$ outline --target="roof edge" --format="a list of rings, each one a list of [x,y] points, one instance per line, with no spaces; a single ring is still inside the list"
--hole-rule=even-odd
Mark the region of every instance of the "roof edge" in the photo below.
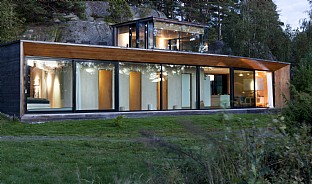
[[[270,60],[257,58],[252,58],[240,56],[228,55],[217,54],[205,53],[192,52],[178,51],[174,51],[158,49],[148,49],[136,48],[132,48],[116,46],[109,46],[97,45],[83,44],[73,43],[53,42],[40,41],[26,40],[20,40],[15,42],[15,43],[22,42],[34,43],[45,44],[64,45],[73,46],[92,47],[97,48],[109,48],[113,49],[132,50],[137,50],[149,52],[157,52],[176,53],[181,54],[200,55],[213,56],[218,57],[222,57],[240,59],[245,59],[259,61],[266,62],[283,64],[287,65],[291,65],[291,63],[279,61]]]

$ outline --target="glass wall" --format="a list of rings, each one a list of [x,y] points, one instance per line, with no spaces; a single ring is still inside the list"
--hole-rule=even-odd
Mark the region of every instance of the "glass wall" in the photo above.
[[[163,65],[162,72],[163,70],[162,77],[163,81],[162,82],[162,106],[163,110],[169,109],[196,109],[196,66],[174,65]]]
[[[76,110],[105,110],[114,109],[114,97],[115,82],[114,72],[115,66],[112,62],[96,61],[77,61],[76,64]]]
[[[123,47],[129,47],[129,26],[122,26],[124,27],[119,27],[117,30],[117,45]]]
[[[25,57],[26,65],[26,95],[27,111],[61,111],[72,110],[72,96],[73,92],[72,87],[73,82],[72,77],[73,73],[72,68],[72,62],[67,59],[45,58],[29,57]]]
[[[229,68],[207,67],[201,67],[200,70],[200,108],[203,109],[229,108],[230,108],[230,72]]]
[[[129,46],[133,48],[136,48],[136,43],[137,45],[136,38],[136,34],[137,36],[136,31],[136,25],[134,24],[135,25],[131,25],[129,29],[130,29],[130,39],[131,41]]]
[[[147,42],[148,47],[146,48],[151,49],[155,48],[154,47],[154,34],[156,34],[156,32],[154,30],[154,26],[153,22],[148,22],[147,38],[148,44]]]
[[[142,48],[147,48],[147,38],[146,40],[147,34],[147,29],[148,29],[147,27],[148,25],[144,23],[139,23],[139,46],[137,47]]]
[[[158,91],[160,79],[160,65],[155,64],[151,64],[143,63],[145,64],[135,63],[125,63],[121,62],[119,70],[119,110],[122,111],[148,110],[157,110],[158,104]]]
[[[117,46],[139,48],[146,48],[150,49],[154,48],[167,50],[171,50],[193,52],[208,52],[207,30],[206,32],[204,27],[197,26],[183,25],[172,23],[155,21],[155,22],[150,21],[137,22],[130,25],[119,27],[117,29]]]
[[[256,106],[259,107],[268,107],[272,108],[273,106],[273,91],[272,76],[272,72],[261,71],[257,71],[255,72],[256,78],[256,83],[255,87],[256,97]]]
[[[175,24],[162,22],[157,22],[157,20],[154,24],[155,34],[156,39],[155,37],[156,44],[155,42],[155,47],[159,49],[172,50],[186,51],[191,52],[208,52],[208,48],[207,41],[205,45],[204,38],[204,28],[200,27],[191,26]]]
[[[25,74],[25,84],[27,111],[49,111],[98,110],[109,111],[113,110],[120,111],[153,110],[196,109],[209,109],[230,108],[232,103],[234,108],[249,107],[260,107],[273,108],[273,83],[272,72],[265,71],[243,70],[234,70],[232,77],[229,68],[213,67],[199,67],[199,71],[195,66],[161,64],[119,62],[87,60],[78,60],[51,58],[33,57],[26,57]],[[119,68],[118,74],[115,73],[117,65]],[[75,98],[75,106],[73,106],[73,98]],[[199,81],[195,81],[198,77]],[[201,90],[197,93],[197,89]],[[119,93],[115,92],[119,89]],[[75,85],[73,82],[75,78]]]
[[[254,107],[255,105],[255,90],[254,75],[254,71],[234,70],[234,97],[233,101],[234,107]]]

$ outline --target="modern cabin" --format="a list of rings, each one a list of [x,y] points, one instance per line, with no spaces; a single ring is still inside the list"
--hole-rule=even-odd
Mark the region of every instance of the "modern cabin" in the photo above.
[[[281,95],[289,96],[290,63],[224,55],[207,54],[206,27],[192,23],[188,25],[185,23],[168,20],[150,18],[117,25],[113,26],[115,46],[108,46],[62,43],[31,41],[24,40],[0,46],[1,61],[0,75],[0,112],[20,117],[26,114],[49,113],[69,113],[149,111],[192,110],[202,110],[232,108],[283,108],[285,99]]]

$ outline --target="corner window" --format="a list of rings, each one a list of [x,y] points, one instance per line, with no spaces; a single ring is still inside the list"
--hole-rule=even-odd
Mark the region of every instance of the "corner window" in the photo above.
[[[28,57],[25,59],[26,63],[26,97],[27,111],[67,111],[72,110],[72,93],[73,95],[72,86],[73,81],[72,78],[72,62],[66,59],[42,58]]]

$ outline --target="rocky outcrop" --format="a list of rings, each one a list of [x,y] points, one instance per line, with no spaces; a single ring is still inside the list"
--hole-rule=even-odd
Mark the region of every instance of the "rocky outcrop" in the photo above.
[[[59,42],[64,42],[77,43],[99,45],[112,45],[112,35],[112,29],[109,23],[104,21],[106,16],[109,16],[109,12],[107,10],[109,5],[107,2],[99,1],[87,1],[85,5],[85,14],[86,16],[84,20],[79,19],[79,17],[73,14],[63,15],[55,15],[53,22],[47,25],[29,25],[24,33],[21,37],[21,39],[42,41]],[[131,7],[131,11],[133,15],[133,19],[138,19],[146,17],[157,17],[166,18],[166,16],[161,12],[152,9],[144,8]]]
[[[112,33],[111,26],[108,24],[102,21],[97,20],[93,21],[85,21],[77,20],[79,21],[74,21],[66,22],[63,28],[62,29],[60,37],[59,42],[66,42],[79,43],[97,45],[112,45]]]

